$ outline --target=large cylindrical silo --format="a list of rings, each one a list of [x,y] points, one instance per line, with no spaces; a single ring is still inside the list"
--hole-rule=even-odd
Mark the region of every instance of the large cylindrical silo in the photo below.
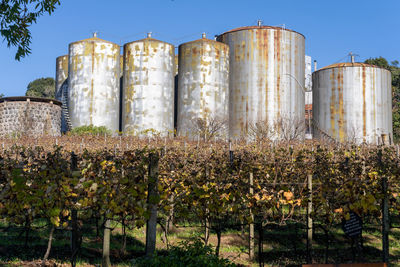
[[[178,104],[177,130],[179,136],[195,137],[200,136],[204,138],[211,137],[211,135],[217,135],[227,137],[229,85],[229,47],[223,43],[207,39],[203,35],[203,38],[192,42],[185,43],[179,46]]]
[[[154,39],[149,35],[147,38],[129,43],[124,45],[124,53],[123,98],[122,119],[122,131],[128,134],[143,135],[150,133],[156,133],[164,136],[169,135],[173,135],[174,129],[174,78],[175,72],[174,65],[174,45]]]
[[[328,137],[340,142],[370,143],[375,144],[383,142],[387,144],[391,143],[393,139],[392,120],[392,105],[391,74],[388,70],[375,66],[362,63],[340,63],[328,66],[313,73],[313,118],[314,136],[317,138]]]
[[[229,133],[231,138],[237,138],[248,137],[251,132],[257,130],[260,124],[271,133],[269,138],[275,139],[290,138],[304,138],[304,90],[305,40],[303,35],[292,30],[276,27],[258,25],[234,29],[218,36],[217,40],[227,44],[230,49],[230,62]]]
[[[104,126],[113,132],[119,131],[119,112],[120,84],[120,48],[117,44],[100,39],[95,36],[93,38],[87,39],[69,44],[69,75],[68,90],[69,112],[71,123],[73,128],[86,125]]]

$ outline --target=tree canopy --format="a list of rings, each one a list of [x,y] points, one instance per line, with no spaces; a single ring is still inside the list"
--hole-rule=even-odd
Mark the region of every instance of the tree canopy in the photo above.
[[[400,141],[400,69],[398,60],[393,61],[389,63],[385,58],[381,57],[376,58],[371,58],[366,60],[365,63],[375,65],[380,67],[385,68],[391,71],[392,77],[392,92],[393,96],[392,98],[393,120],[393,131],[395,140]]]
[[[37,97],[54,98],[55,96],[55,81],[53,78],[49,77],[47,78],[40,78],[33,81],[29,83],[27,87],[26,96]]]
[[[29,28],[32,24],[36,23],[38,18],[46,13],[50,14],[55,10],[56,6],[60,4],[60,0],[2,0],[0,3],[0,34],[7,43],[7,47],[14,46],[17,48],[17,52],[15,56],[16,61],[31,53],[30,45],[31,43],[31,33]]]

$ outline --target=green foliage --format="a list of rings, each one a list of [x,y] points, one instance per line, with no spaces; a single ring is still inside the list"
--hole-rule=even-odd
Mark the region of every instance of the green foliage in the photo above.
[[[382,57],[372,58],[366,60],[365,63],[375,65],[387,69],[391,71],[392,77],[392,88],[393,96],[392,100],[393,120],[393,127],[394,139],[399,142],[400,138],[400,69],[398,60],[392,61],[389,65],[389,63],[386,59]]]
[[[17,47],[17,52],[14,59],[19,60],[32,52],[29,46],[31,43],[31,33],[29,28],[32,24],[36,23],[38,18],[46,13],[50,14],[55,10],[56,6],[60,4],[60,0],[2,0],[0,4],[0,33],[6,42],[8,47],[13,46]]]
[[[0,98],[4,97],[4,94],[2,93],[0,93]]]
[[[379,58],[370,58],[366,60],[365,61],[366,64],[369,64],[384,68],[389,69],[389,65],[390,66],[388,62],[385,58],[381,57],[377,57]]]
[[[174,209],[174,218],[181,220],[196,219],[204,228],[206,220],[217,234],[223,229],[235,225],[246,225],[252,222],[259,224],[274,223],[282,225],[297,219],[304,214],[310,195],[307,189],[307,175],[313,173],[313,211],[311,215],[316,223],[331,227],[350,217],[351,212],[358,214],[364,221],[379,218],[380,212],[379,205],[382,201],[381,177],[386,177],[388,181],[388,193],[391,212],[397,212],[400,208],[400,159],[395,147],[355,146],[333,146],[320,143],[314,146],[260,143],[254,144],[234,144],[234,160],[230,162],[226,144],[190,143],[184,146],[177,141],[151,144],[138,138],[135,149],[125,151],[104,149],[91,152],[85,150],[76,157],[76,167],[72,168],[70,153],[59,147],[45,150],[40,147],[13,147],[0,151],[0,217],[10,222],[27,227],[37,219],[45,219],[59,229],[68,229],[71,210],[77,210],[80,220],[84,221],[90,218],[108,218],[132,228],[141,228],[149,217],[149,206],[147,201],[151,155],[159,154],[158,210],[160,219]],[[199,242],[183,244],[179,247],[174,247],[167,256],[157,256],[152,260],[143,258],[133,263],[139,266],[225,266],[230,266],[228,261],[219,259],[209,247],[205,247]],[[251,173],[253,177],[253,187],[249,186]],[[117,138],[106,138],[110,143]]]
[[[83,126],[77,127],[71,130],[70,133],[70,134],[75,135],[88,135],[86,134],[93,135],[110,135],[112,134],[111,131],[104,126],[97,126],[89,125],[87,126]]]
[[[37,97],[54,98],[55,96],[55,81],[53,78],[47,77],[49,78],[40,78],[33,81],[29,83],[27,87],[26,96]]]
[[[133,266],[142,267],[153,267],[160,266],[179,267],[194,266],[192,267],[203,266],[217,267],[221,266],[224,267],[233,266],[237,266],[228,260],[219,258],[213,253],[213,249],[209,246],[203,244],[199,239],[194,242],[181,242],[179,246],[174,246],[169,250],[167,255],[156,255],[152,258],[148,258],[144,257],[133,261]]]

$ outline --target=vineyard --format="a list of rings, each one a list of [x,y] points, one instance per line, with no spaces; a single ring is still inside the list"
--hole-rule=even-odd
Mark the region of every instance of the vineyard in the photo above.
[[[30,234],[38,224],[47,229],[49,242],[42,252],[45,259],[57,256],[51,252],[53,232],[62,233],[70,239],[66,259],[75,265],[84,244],[86,226],[93,226],[101,237],[103,264],[107,266],[110,260],[110,250],[119,249],[126,250],[129,240],[127,233],[136,229],[146,229],[144,250],[131,256],[153,256],[160,236],[169,249],[169,238],[177,228],[186,226],[200,229],[197,239],[208,245],[212,235],[216,241],[211,246],[216,256],[220,256],[224,245],[221,241],[227,232],[236,230],[246,241],[247,264],[271,265],[299,264],[310,262],[354,262],[366,260],[379,262],[389,256],[399,260],[400,251],[392,249],[388,235],[396,226],[400,204],[400,160],[398,147],[338,145],[318,143],[258,143],[191,142],[180,139],[139,139],[131,137],[87,136],[65,136],[58,138],[31,139],[27,138],[0,140],[0,234],[4,234],[12,227],[18,227],[28,242]],[[272,231],[290,231],[291,249],[273,261],[269,262],[266,239]],[[337,230],[352,217],[360,218],[363,227],[362,234],[350,237]],[[369,251],[367,238],[363,237],[372,225],[381,232],[379,250]],[[123,239],[122,248],[113,247],[114,237],[110,232],[118,224]],[[17,256],[5,253],[4,260]]]

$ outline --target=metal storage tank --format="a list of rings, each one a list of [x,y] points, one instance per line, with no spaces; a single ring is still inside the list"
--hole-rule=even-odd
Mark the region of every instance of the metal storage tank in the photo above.
[[[69,85],[68,102],[71,123],[73,128],[86,125],[104,126],[113,132],[119,131],[119,111],[120,89],[120,48],[117,44],[100,39],[95,35],[91,38],[69,44]]]
[[[383,141],[387,144],[391,143],[393,139],[392,120],[392,103],[391,74],[388,70],[375,66],[362,63],[338,63],[323,68],[313,73],[313,133],[316,138],[321,138],[325,137],[333,139],[340,142],[349,142],[378,144]]]
[[[64,55],[56,58],[56,70],[55,89],[55,95],[57,95],[60,89],[64,82],[66,82],[68,77],[68,55]]]
[[[120,75],[122,78],[123,74],[123,61],[124,63],[123,59],[123,55],[120,55]]]
[[[178,75],[179,63],[178,65],[179,55],[177,54],[175,54],[174,61],[174,67],[175,71],[174,80],[174,130],[175,132],[177,128],[177,124],[178,108],[177,110],[178,104],[177,105],[178,101]]]
[[[65,133],[71,128],[68,109],[68,63],[69,59],[68,55],[64,55],[56,58],[56,67],[55,90],[55,98],[62,103],[61,122],[61,132]]]
[[[119,131],[122,132],[122,115],[123,97],[123,61],[123,55],[120,55],[120,93],[119,110]]]
[[[231,30],[218,36],[217,40],[227,44],[230,49],[230,85],[229,108],[229,133],[231,138],[247,137],[253,126],[260,122],[268,126],[272,133],[271,139],[280,139],[284,137],[283,133],[292,128],[298,133],[297,138],[304,139],[304,117],[305,113],[304,94],[305,37],[301,34],[291,30],[279,27],[263,26],[259,21],[258,26],[243,27]]]
[[[201,135],[205,138],[204,134],[210,134],[209,131],[217,130],[217,135],[227,137],[229,85],[229,47],[225,44],[212,40],[207,39],[203,33],[203,38],[198,40],[179,45],[178,103],[177,131],[179,136],[196,137]]]
[[[175,69],[174,67],[175,71],[175,75],[178,75],[179,65],[179,55],[175,55],[174,59]]]
[[[151,38],[149,33],[147,38],[129,43],[124,45],[124,65],[123,88],[122,129],[126,134],[145,135],[148,133],[157,133],[163,136],[169,135],[173,135],[174,129],[174,77],[175,73],[174,60],[174,45]]]

